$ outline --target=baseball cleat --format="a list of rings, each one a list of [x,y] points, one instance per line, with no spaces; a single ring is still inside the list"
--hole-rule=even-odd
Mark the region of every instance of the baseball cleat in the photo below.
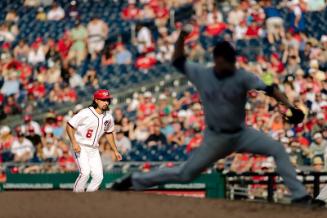
[[[291,203],[294,205],[298,205],[301,206],[301,205],[306,206],[310,206],[312,201],[312,197],[308,195],[305,196],[300,198],[294,199],[293,199]]]
[[[314,199],[311,201],[311,205],[314,207],[319,208],[324,208],[326,206],[326,202],[318,199]]]
[[[132,181],[131,174],[127,174],[129,175],[124,176],[121,178],[115,181],[111,187],[111,190],[118,191],[127,191],[131,189],[132,185]]]

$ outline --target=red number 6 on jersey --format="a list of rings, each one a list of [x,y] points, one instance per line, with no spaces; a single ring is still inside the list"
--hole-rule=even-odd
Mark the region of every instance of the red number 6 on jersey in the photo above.
[[[88,129],[86,135],[87,138],[91,138],[92,137],[93,129]]]

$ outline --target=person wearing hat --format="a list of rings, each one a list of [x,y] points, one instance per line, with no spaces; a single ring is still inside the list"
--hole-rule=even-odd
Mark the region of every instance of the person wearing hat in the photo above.
[[[35,135],[37,135],[41,136],[41,130],[40,126],[37,122],[32,119],[32,115],[28,114],[25,114],[23,118],[24,122],[25,123],[20,126],[22,132],[27,136],[30,135],[30,131],[32,131],[33,130]]]
[[[18,128],[17,130],[16,128],[16,133],[17,137],[14,141],[11,147],[11,153],[13,154],[13,158],[14,162],[26,162],[32,159],[33,157],[34,152],[34,148],[32,142],[26,138],[25,137],[24,133]]]
[[[327,141],[323,139],[322,134],[319,132],[318,132],[313,135],[313,141],[310,146],[310,152],[312,157],[314,157],[319,156],[323,158],[326,150],[327,148]]]
[[[316,124],[312,127],[312,131],[311,132],[313,133],[322,132],[324,128],[326,128],[327,127],[326,123],[326,119],[324,113],[320,112],[322,113],[318,113],[316,117],[317,119],[317,120]]]
[[[97,191],[103,179],[103,168],[99,148],[99,141],[103,134],[110,144],[115,156],[118,161],[122,160],[122,155],[118,152],[114,136],[114,120],[109,110],[112,97],[109,91],[110,90],[100,89],[93,94],[93,101],[90,106],[81,110],[76,114],[67,122],[66,129],[68,135],[79,167],[80,173],[75,183],[73,191],[76,192],[84,192],[90,176],[93,178],[87,187],[86,191],[90,192]]]

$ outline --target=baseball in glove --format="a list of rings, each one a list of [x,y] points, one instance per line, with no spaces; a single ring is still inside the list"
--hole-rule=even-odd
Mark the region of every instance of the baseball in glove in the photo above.
[[[291,107],[290,109],[290,113],[288,113],[284,114],[284,119],[288,122],[292,124],[298,124],[302,122],[305,116],[302,110],[299,109],[294,107]]]

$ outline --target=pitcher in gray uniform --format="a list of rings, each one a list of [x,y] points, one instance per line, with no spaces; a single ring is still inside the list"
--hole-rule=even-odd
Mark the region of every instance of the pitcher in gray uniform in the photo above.
[[[264,133],[254,129],[245,125],[245,107],[248,91],[253,89],[265,91],[267,95],[271,96],[292,110],[293,115],[289,118],[296,123],[302,122],[304,116],[302,111],[292,106],[284,94],[280,92],[277,85],[267,86],[255,75],[244,70],[237,70],[235,66],[236,58],[236,53],[233,47],[226,41],[218,43],[215,47],[213,53],[215,63],[213,67],[206,67],[197,63],[187,61],[184,52],[184,40],[188,33],[185,29],[180,34],[175,46],[173,58],[173,65],[191,81],[197,89],[200,95],[204,109],[206,125],[207,127],[204,132],[204,139],[202,144],[184,164],[173,168],[169,168],[157,169],[147,173],[134,173],[122,179],[115,182],[112,187],[113,190],[126,190],[130,189],[139,190],[143,190],[153,186],[167,183],[188,182],[192,180],[196,177],[205,169],[218,160],[225,157],[234,152],[243,153],[249,153],[272,156],[275,160],[278,172],[283,179],[285,184],[292,193],[292,198],[294,203],[310,203],[311,197],[307,194],[303,185],[296,177],[296,173],[290,162],[289,157],[282,144]]]

